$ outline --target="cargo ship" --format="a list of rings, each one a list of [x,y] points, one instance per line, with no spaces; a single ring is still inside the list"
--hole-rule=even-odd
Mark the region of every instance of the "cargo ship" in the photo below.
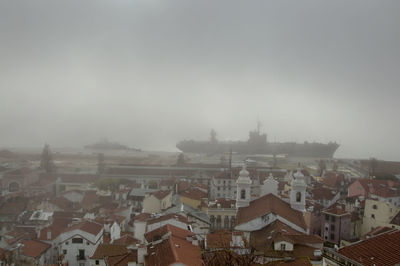
[[[246,141],[217,141],[215,130],[211,130],[210,139],[206,141],[184,140],[177,143],[176,147],[183,152],[188,153],[215,154],[221,154],[229,152],[251,155],[258,154],[283,155],[290,157],[304,157],[327,158],[333,158],[333,155],[340,145],[335,142],[324,143],[312,142],[297,143],[295,142],[267,142],[267,135],[260,132],[260,127],[258,126],[256,130],[249,132],[249,139]]]

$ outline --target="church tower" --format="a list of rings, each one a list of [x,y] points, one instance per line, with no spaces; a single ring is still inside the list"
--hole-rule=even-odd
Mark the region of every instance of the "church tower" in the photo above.
[[[278,181],[276,181],[272,175],[272,173],[270,173],[268,177],[268,178],[265,179],[262,186],[261,187],[261,195],[259,196],[263,196],[271,193],[277,196],[278,192]]]
[[[242,207],[246,207],[248,206],[251,199],[251,186],[252,182],[249,176],[249,172],[246,169],[245,164],[239,174],[239,176],[236,182],[237,186],[236,201],[236,208]]]
[[[300,211],[305,212],[305,207],[306,203],[305,199],[307,186],[304,180],[304,176],[299,168],[298,170],[297,168],[297,172],[293,174],[294,180],[293,178],[291,183],[290,200],[290,204],[292,208]]]

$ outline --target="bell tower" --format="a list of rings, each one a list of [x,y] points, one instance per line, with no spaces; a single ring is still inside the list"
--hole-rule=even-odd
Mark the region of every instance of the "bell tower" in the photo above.
[[[239,174],[239,176],[236,182],[237,186],[236,201],[236,208],[244,207],[248,206],[251,199],[251,194],[250,196],[251,190],[251,186],[252,182],[249,176],[249,172],[246,169],[245,165],[243,165],[243,167]]]
[[[306,200],[305,202],[306,190],[307,186],[304,180],[304,176],[299,168],[298,170],[297,168],[297,172],[293,174],[294,180],[293,178],[291,183],[290,200],[290,204],[292,208],[300,211],[305,212]]]

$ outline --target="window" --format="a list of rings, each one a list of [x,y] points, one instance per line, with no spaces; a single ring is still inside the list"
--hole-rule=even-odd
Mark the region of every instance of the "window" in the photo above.
[[[231,216],[231,229],[235,228],[234,227],[235,221],[235,216]]]
[[[330,239],[333,240],[335,239],[335,234],[331,233],[330,235]]]
[[[331,231],[335,231],[335,225],[333,224],[331,224]]]
[[[373,209],[377,210],[375,209],[377,209],[377,205],[374,204],[373,207]]]
[[[374,219],[375,219],[375,215],[373,214],[371,214],[371,218]]]
[[[329,215],[327,214],[325,214],[325,220],[329,221],[327,220],[329,220]]]
[[[83,243],[83,239],[81,238],[73,238],[72,241],[72,243],[77,244],[82,244]]]
[[[220,191],[220,187],[218,187],[217,190]]]
[[[217,216],[216,225],[216,229],[219,230],[221,229],[221,216],[219,215]]]
[[[79,249],[78,261],[79,260],[85,260],[85,250],[81,249]]]
[[[63,252],[64,255],[67,254],[67,250],[64,249]]]
[[[334,222],[335,222],[336,218],[335,216],[331,216],[331,221]]]
[[[242,189],[241,192],[241,199],[246,199],[246,193],[245,189]]]
[[[301,202],[301,192],[297,192],[296,195],[296,202]]]
[[[65,245],[68,245],[69,243],[69,241],[67,241],[66,240]]]
[[[211,215],[210,218],[210,226],[211,228],[209,229],[213,230],[215,225],[214,222],[215,224],[215,219],[214,215]]]
[[[225,229],[229,230],[230,226],[229,221],[229,217],[226,215],[224,219],[224,229]]]
[[[279,245],[281,246],[280,249],[281,250],[286,250],[286,245],[284,244]]]
[[[99,260],[96,260],[95,263],[97,265],[99,265]]]

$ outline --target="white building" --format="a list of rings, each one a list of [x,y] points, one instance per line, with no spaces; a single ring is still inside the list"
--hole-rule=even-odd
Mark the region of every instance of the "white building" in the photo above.
[[[99,244],[103,243],[103,226],[100,224],[85,220],[81,222],[68,228],[62,233],[58,236],[56,240],[58,248],[59,256],[63,257],[63,262],[68,263],[68,265],[89,266],[90,257],[91,257]]]

